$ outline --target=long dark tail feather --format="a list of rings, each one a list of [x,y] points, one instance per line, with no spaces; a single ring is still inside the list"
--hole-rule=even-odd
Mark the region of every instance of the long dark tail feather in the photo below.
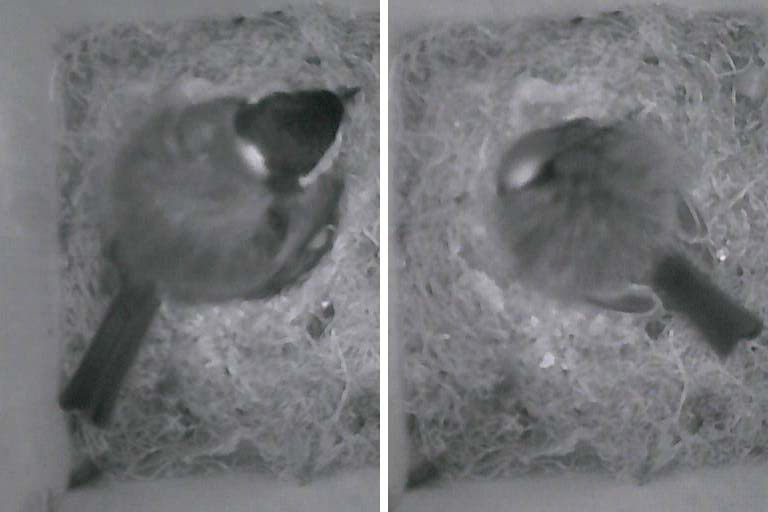
[[[680,255],[671,255],[661,259],[656,266],[652,282],[666,308],[681,313],[699,329],[708,345],[721,357],[726,357],[731,353],[738,341],[753,338],[759,335],[763,328],[762,320],[756,315],[737,303],[714,285],[706,275],[694,267],[687,259]]]
[[[142,341],[160,305],[160,300],[153,285],[124,286],[112,302],[79,367],[60,396],[59,403],[63,410],[82,410],[95,425],[104,426],[108,423],[123,380],[136,357]]]

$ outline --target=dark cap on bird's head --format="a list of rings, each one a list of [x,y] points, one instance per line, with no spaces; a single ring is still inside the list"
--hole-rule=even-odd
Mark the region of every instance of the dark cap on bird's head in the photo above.
[[[324,89],[305,90],[272,93],[253,102],[244,104],[235,115],[235,131],[238,137],[248,145],[256,149],[264,164],[269,185],[280,191],[290,190],[299,187],[299,179],[312,171],[335,142],[345,111],[345,103],[355,97],[360,88],[341,88],[336,92]]]

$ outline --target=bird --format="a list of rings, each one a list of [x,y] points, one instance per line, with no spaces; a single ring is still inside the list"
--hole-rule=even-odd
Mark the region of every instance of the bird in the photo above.
[[[59,396],[59,406],[66,411],[79,411],[96,427],[108,426],[123,383],[162,301],[168,298],[184,303],[209,304],[238,299],[251,300],[268,298],[303,280],[333,245],[345,179],[337,161],[347,106],[360,90],[357,86],[334,90],[318,88],[274,91],[256,98],[235,94],[189,94],[175,89],[165,96],[118,150],[105,191],[104,223],[109,257],[117,269],[120,286],[77,369]]]
[[[491,223],[505,253],[512,259],[510,274],[521,283],[562,300],[588,303],[609,310],[639,314],[650,313],[661,307],[687,319],[699,332],[704,342],[722,359],[731,354],[738,341],[757,337],[763,329],[762,319],[720,289],[696,261],[694,248],[704,246],[709,231],[688,189],[695,170],[691,157],[666,134],[634,119],[605,122],[582,116],[523,133],[500,154],[494,177],[495,181]]]

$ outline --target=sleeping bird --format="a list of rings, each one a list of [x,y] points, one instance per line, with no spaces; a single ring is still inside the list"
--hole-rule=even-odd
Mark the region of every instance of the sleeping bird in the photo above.
[[[687,155],[661,134],[630,120],[605,125],[589,118],[579,118],[523,134],[503,154],[495,174],[495,199],[491,218],[495,233],[514,262],[514,274],[520,281],[560,299],[586,302],[608,309],[632,313],[648,313],[660,306],[682,315],[697,328],[705,342],[722,358],[730,354],[738,341],[760,335],[763,320],[720,290],[694,262],[692,247],[700,245],[707,237],[707,227],[687,191],[693,167]]]

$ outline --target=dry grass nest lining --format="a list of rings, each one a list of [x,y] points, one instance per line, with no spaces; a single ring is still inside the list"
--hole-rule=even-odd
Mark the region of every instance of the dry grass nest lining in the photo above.
[[[768,162],[765,158],[768,133],[766,97],[768,51],[764,18],[753,13],[699,13],[656,7],[559,20],[531,19],[502,23],[427,25],[401,38],[393,62],[396,222],[400,291],[401,338],[406,345],[407,406],[416,448],[453,477],[493,477],[558,470],[603,471],[640,482],[671,469],[766,459],[768,440],[768,351],[764,338],[742,343],[728,362],[720,363],[682,318],[662,313],[650,318],[610,313],[586,307],[560,305],[520,285],[498,286],[492,263],[506,256],[489,244],[479,215],[490,184],[489,174],[504,147],[525,131],[571,117],[588,116],[608,121],[634,115],[660,127],[697,157],[701,170],[692,193],[709,225],[709,243],[718,258],[713,277],[718,284],[764,317],[768,303]]]
[[[267,471],[281,476],[305,479],[339,468],[376,464],[379,456],[378,237],[379,228],[378,113],[379,56],[378,15],[317,8],[273,11],[254,17],[188,20],[171,23],[138,23],[89,26],[64,37],[56,76],[62,103],[60,186],[64,337],[68,344],[65,363],[69,375],[78,363],[105,310],[110,295],[107,269],[96,215],[100,181],[131,120],[144,116],[153,95],[181,78],[202,77],[226,88],[251,90],[278,84],[293,86],[361,86],[363,93],[351,110],[341,157],[349,175],[336,245],[303,285],[270,300],[196,308],[165,302],[124,389],[110,430],[100,430],[78,420],[73,428],[76,447],[104,471],[122,479],[203,474],[236,468]]]

